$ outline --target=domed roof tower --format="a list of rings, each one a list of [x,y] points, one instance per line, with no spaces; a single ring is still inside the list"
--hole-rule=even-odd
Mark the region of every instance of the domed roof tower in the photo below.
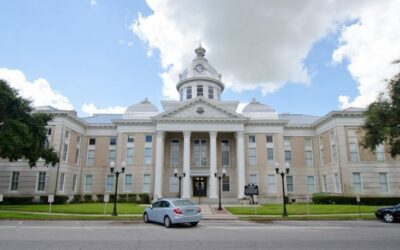
[[[159,112],[156,106],[151,103],[146,97],[142,102],[132,105],[131,106],[127,108],[123,115],[123,119],[148,119],[153,116],[157,115]]]

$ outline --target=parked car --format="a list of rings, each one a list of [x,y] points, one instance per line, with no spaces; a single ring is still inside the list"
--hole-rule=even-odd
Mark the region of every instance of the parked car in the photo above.
[[[375,213],[375,214],[378,219],[382,219],[384,221],[388,223],[391,223],[395,221],[396,220],[400,219],[400,204],[390,207],[382,208],[379,208]]]
[[[143,217],[144,223],[153,222],[163,223],[166,228],[171,227],[173,224],[188,223],[192,226],[196,226],[202,218],[201,208],[194,203],[189,200],[185,199],[160,199],[144,210]]]

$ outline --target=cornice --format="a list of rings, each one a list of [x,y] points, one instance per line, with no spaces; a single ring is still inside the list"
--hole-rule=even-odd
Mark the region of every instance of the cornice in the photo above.
[[[333,111],[322,117],[313,123],[311,125],[312,128],[315,129],[320,126],[327,123],[335,118],[344,117],[344,118],[348,118],[363,117],[363,111]]]

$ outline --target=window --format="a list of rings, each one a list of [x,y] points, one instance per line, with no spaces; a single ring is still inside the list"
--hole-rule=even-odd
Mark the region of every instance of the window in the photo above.
[[[125,174],[124,179],[124,192],[131,192],[132,190],[132,174]]]
[[[75,174],[73,175],[72,186],[72,192],[76,192],[77,184],[77,175]]]
[[[229,140],[222,140],[221,142],[221,146],[222,162],[222,166],[229,166],[230,164],[230,145]]]
[[[249,177],[249,183],[251,184],[255,184],[256,186],[258,182],[257,178],[257,175],[255,174],[250,174]]]
[[[256,152],[256,140],[254,135],[249,135],[248,138],[249,142],[248,143],[248,164],[251,165],[256,165],[257,161]]]
[[[353,191],[356,192],[362,192],[362,188],[361,175],[360,173],[353,173]]]
[[[107,175],[106,184],[106,190],[107,192],[111,192],[115,191],[113,189],[114,175]]]
[[[384,149],[383,144],[379,144],[381,145],[376,146],[375,154],[376,154],[377,161],[382,161],[380,162],[384,161]]]
[[[92,175],[88,175],[86,176],[85,177],[85,181],[84,192],[91,192],[92,190],[92,179],[93,179]]]
[[[357,134],[355,129],[350,129],[352,130],[348,130],[348,142],[350,158],[350,161],[355,162],[359,160],[358,151],[358,147]]]
[[[183,89],[182,87],[179,91],[180,97],[180,101],[182,101],[184,97],[183,96]]]
[[[62,159],[64,162],[67,161],[68,151],[70,136],[70,131],[66,130],[65,132],[64,141],[63,152]]]
[[[110,140],[109,145],[111,146],[115,146],[117,142],[117,138],[115,137],[111,137]]]
[[[267,161],[268,165],[273,165],[275,161],[274,158],[274,151],[273,136],[271,135],[267,135],[266,138],[267,157]]]
[[[179,180],[178,178],[174,176],[170,176],[169,185],[169,192],[174,193],[180,192],[179,191]]]
[[[293,192],[294,188],[293,183],[293,176],[287,175],[286,178],[287,188],[287,192]]]
[[[206,141],[204,140],[195,140],[194,143],[194,155],[195,165],[198,167],[202,167],[206,166],[206,153],[207,155]]]
[[[222,191],[227,192],[231,191],[230,190],[230,177],[228,176],[224,176],[222,179]]]
[[[116,160],[116,150],[114,149],[109,149],[109,164],[111,164],[111,162],[114,162],[115,164]]]
[[[81,136],[78,136],[77,139],[76,143],[75,158],[75,164],[78,164],[80,159],[80,154],[81,140]]]
[[[87,166],[93,166],[94,164],[95,150],[88,150]]]
[[[276,176],[274,175],[268,175],[268,192],[272,193],[276,193]]]
[[[37,182],[37,191],[44,191],[45,189],[46,172],[40,172],[38,173]]]
[[[89,141],[89,145],[95,145],[96,143],[96,139],[94,138],[90,138]]]
[[[146,143],[152,143],[152,135],[146,135],[145,140]]]
[[[133,165],[133,155],[134,151],[133,147],[130,147],[126,149],[126,164],[129,165]]]
[[[321,135],[319,138],[319,142],[320,158],[320,164],[323,165],[325,164],[325,156],[323,142],[323,138]]]
[[[310,138],[306,138],[304,141],[305,147],[305,163],[307,167],[312,167],[313,165],[313,157],[312,144],[312,140]]]
[[[60,175],[59,190],[60,192],[64,192],[65,175],[65,174],[66,173],[61,173]]]
[[[284,148],[285,160],[285,164],[286,162],[290,164],[291,164],[292,159],[291,154],[291,141],[289,137],[284,137]]]
[[[389,190],[388,191],[388,186],[387,173],[379,173],[379,177],[380,189],[381,192],[388,192]]]
[[[253,135],[249,135],[249,145],[251,143],[255,143],[256,141],[255,136]]]
[[[197,96],[203,96],[203,85],[197,85]]]
[[[307,176],[308,192],[310,194],[314,193],[315,191],[315,180],[314,176]]]
[[[128,135],[127,139],[127,143],[134,143],[134,136],[132,135]]]
[[[46,136],[45,147],[45,148],[49,148],[51,140],[52,128],[47,128]]]
[[[179,165],[179,140],[172,140],[171,143],[171,156],[170,154],[171,163],[170,161],[171,166],[176,167]]]
[[[192,97],[192,87],[190,86],[189,85],[186,89],[186,99],[191,99]]]
[[[337,154],[335,141],[334,139],[335,135],[333,130],[331,130],[329,134],[330,136],[331,151],[332,163],[336,163],[337,161]]]
[[[18,190],[19,180],[19,174],[21,173],[17,172],[12,172],[11,181],[11,185],[10,190],[12,191],[16,191]]]
[[[146,147],[145,150],[145,155],[144,164],[147,165],[153,164],[152,163],[152,148],[150,147]]]
[[[327,184],[327,180],[326,175],[324,175],[322,176],[323,186],[323,192],[328,192]]]
[[[208,88],[208,98],[210,99],[214,99],[214,88],[210,86]]]
[[[341,193],[340,190],[340,186],[339,177],[338,173],[335,173],[334,175],[335,189],[335,193]]]
[[[151,180],[151,176],[149,174],[145,174],[143,177],[143,181],[142,192],[147,193],[151,192],[150,191]]]

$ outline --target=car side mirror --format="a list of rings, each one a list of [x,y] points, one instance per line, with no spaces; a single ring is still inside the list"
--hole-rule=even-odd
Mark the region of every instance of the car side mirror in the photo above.
[[[151,209],[154,207],[151,205],[148,207]]]

